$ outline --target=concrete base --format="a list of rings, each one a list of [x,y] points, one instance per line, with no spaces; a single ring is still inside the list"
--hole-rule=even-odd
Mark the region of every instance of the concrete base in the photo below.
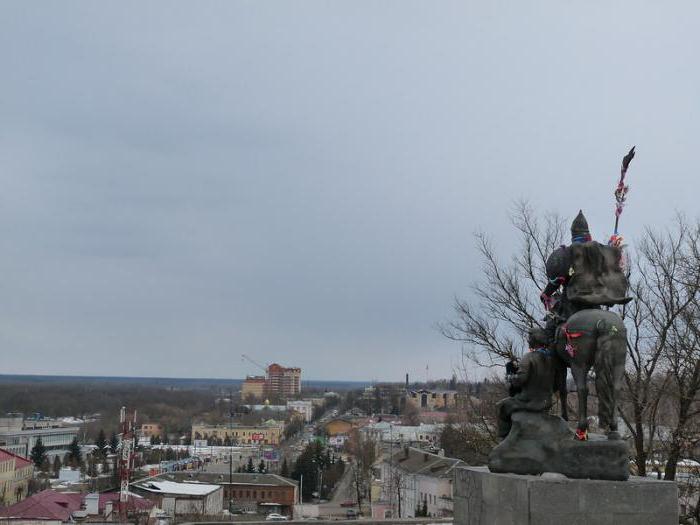
[[[456,469],[454,489],[454,525],[461,525],[629,525],[678,525],[678,490],[675,482],[659,481],[646,478],[630,477],[628,481],[614,481],[570,479],[560,474],[545,474],[541,476],[491,473],[486,467],[467,467]]]

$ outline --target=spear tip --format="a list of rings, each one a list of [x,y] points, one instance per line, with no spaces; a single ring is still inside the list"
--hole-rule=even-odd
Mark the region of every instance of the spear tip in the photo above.
[[[636,146],[633,146],[629,151],[624,157],[622,163],[623,169],[627,169],[627,168],[634,157],[635,155],[635,150]]]

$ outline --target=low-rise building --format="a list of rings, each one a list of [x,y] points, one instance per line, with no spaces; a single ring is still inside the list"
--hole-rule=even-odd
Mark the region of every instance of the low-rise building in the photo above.
[[[172,481],[156,478],[149,478],[130,485],[130,490],[139,495],[149,500],[167,514],[171,516],[188,516],[192,515],[203,516],[216,516],[221,514],[223,509],[223,492],[220,486],[210,484]]]
[[[328,437],[328,445],[338,450],[342,449],[345,445],[349,438],[349,435],[345,434],[339,434]]]
[[[336,418],[327,422],[324,427],[326,434],[330,437],[341,435],[349,435],[352,431],[360,426],[360,424],[358,420],[347,418]]]
[[[287,401],[286,408],[287,406],[287,410],[296,412],[300,414],[303,418],[305,422],[310,422],[313,416],[313,404],[311,400],[295,400],[293,401]]]
[[[83,494],[75,492],[60,492],[53,490],[44,490],[27,498],[16,504],[0,509],[0,520],[4,523],[58,525],[65,523],[88,522],[96,521],[101,522],[118,520],[118,512],[119,492],[96,494]],[[127,502],[127,515],[131,518],[143,517],[147,518],[153,507],[151,502],[135,495],[131,494]]]
[[[5,450],[0,449],[0,505],[12,505],[24,499],[28,493],[28,486],[33,474],[33,466],[32,462],[22,457]]]
[[[241,406],[253,412],[260,412],[272,414],[276,417],[282,414],[287,412],[287,405],[275,405],[267,403],[263,404],[246,404]]]
[[[141,437],[148,438],[155,436],[161,437],[160,436],[164,435],[164,428],[161,424],[155,423],[143,423],[141,426],[140,433]]]
[[[0,447],[18,455],[27,458],[39,438],[41,438],[43,444],[46,449],[46,453],[51,461],[56,455],[62,459],[68,451],[68,447],[79,432],[79,427],[62,426],[60,422],[53,420],[51,426],[43,424],[37,425],[35,421],[24,425],[24,420],[13,418],[13,424],[0,424]]]
[[[432,454],[420,449],[406,447],[384,460],[381,465],[380,480],[382,487],[382,498],[376,503],[384,505],[389,503],[395,517],[416,517],[416,511],[421,511],[425,508],[429,517],[447,517],[453,515],[453,483],[454,469],[464,463],[460,460],[437,454]],[[397,515],[401,507],[401,516]]]
[[[298,501],[298,486],[296,481],[274,474],[246,473],[232,473],[196,472],[190,473],[178,472],[161,475],[155,479],[173,482],[188,481],[192,483],[216,485],[223,488],[223,504],[227,509],[230,501],[233,509],[264,514],[275,512],[292,517],[294,504]]]
[[[229,426],[221,425],[218,426],[201,424],[192,426],[192,440],[207,440],[211,446],[213,441],[220,442],[229,440],[234,443],[243,444],[253,444],[278,445],[281,440],[283,429],[283,424],[273,420],[269,420],[261,425],[250,426],[235,424]]]
[[[361,430],[367,437],[373,440],[388,443],[392,442],[399,444],[418,444],[436,447],[439,443],[440,435],[444,427],[442,424],[432,424],[406,425],[397,424],[382,421],[365,426]]]
[[[431,390],[422,389],[418,390],[410,390],[406,392],[406,403],[412,405],[421,410],[429,410],[448,409],[456,406],[459,394],[457,390]]]
[[[279,449],[275,446],[247,446],[217,447],[207,447],[221,450],[211,461],[203,463],[203,471],[219,474],[227,474],[232,470],[236,472],[241,471],[247,467],[250,460],[257,469],[262,459],[265,464],[267,469],[277,469],[279,460]],[[228,465],[232,465],[233,469]]]

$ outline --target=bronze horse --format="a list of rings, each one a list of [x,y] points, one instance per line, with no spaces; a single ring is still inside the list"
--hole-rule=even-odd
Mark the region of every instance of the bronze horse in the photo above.
[[[588,416],[587,407],[588,392],[587,377],[592,368],[595,373],[595,383],[598,400],[599,426],[609,428],[608,439],[620,439],[615,411],[618,405],[619,391],[624,374],[626,354],[626,329],[619,315],[609,310],[593,309],[584,309],[573,314],[557,331],[556,352],[563,364],[555,382],[555,390],[559,392],[562,409],[562,418],[568,419],[566,411],[566,366],[570,367],[578,391],[578,421],[576,434],[577,439],[587,439]]]

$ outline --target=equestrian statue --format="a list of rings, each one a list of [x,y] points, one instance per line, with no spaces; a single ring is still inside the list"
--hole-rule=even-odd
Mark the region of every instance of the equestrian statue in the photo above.
[[[510,385],[508,397],[498,403],[498,434],[502,441],[491,451],[488,467],[493,471],[535,474],[549,471],[563,473],[570,477],[624,480],[628,475],[626,446],[619,435],[616,414],[618,408],[627,352],[626,328],[621,317],[613,308],[626,305],[631,299],[628,295],[629,284],[621,236],[618,232],[619,221],[628,189],[624,181],[627,168],[634,155],[634,148],[623,158],[621,174],[615,193],[616,205],[614,233],[605,245],[592,238],[587,219],[580,210],[571,225],[571,243],[557,248],[545,259],[546,285],[539,296],[546,311],[544,326],[531,328],[528,335],[529,351],[516,363],[512,361],[507,364],[507,378]],[[588,441],[588,376],[592,370],[595,376],[599,427],[607,434]],[[578,420],[574,433],[568,427],[566,376],[568,367],[572,373],[578,396]],[[560,397],[561,417],[551,415],[552,396],[557,391]]]

